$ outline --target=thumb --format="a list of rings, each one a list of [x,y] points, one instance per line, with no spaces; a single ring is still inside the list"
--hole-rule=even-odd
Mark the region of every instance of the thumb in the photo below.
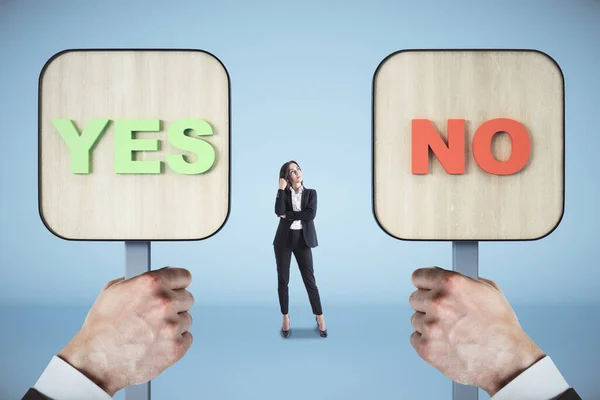
[[[490,285],[500,292],[502,293],[502,291],[498,285],[493,281],[482,277],[478,277],[478,281],[479,280]]]

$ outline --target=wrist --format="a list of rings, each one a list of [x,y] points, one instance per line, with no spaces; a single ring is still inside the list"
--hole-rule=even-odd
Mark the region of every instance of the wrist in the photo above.
[[[106,357],[104,356],[99,357],[98,354],[86,348],[83,341],[79,340],[78,335],[56,355],[76,369],[110,396],[113,397],[122,387],[115,383],[107,369],[102,367],[106,364],[105,360],[99,360]]]
[[[513,380],[536,363],[545,357],[545,353],[528,337],[524,345],[518,348],[505,364],[500,366],[493,374],[487,383],[480,387],[484,390],[492,397]]]

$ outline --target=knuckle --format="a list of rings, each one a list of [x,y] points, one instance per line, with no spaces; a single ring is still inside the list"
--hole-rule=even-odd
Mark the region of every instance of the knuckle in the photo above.
[[[431,321],[427,321],[424,323],[426,331],[428,336],[433,337],[439,337],[441,334],[441,328],[438,322],[434,320],[429,320]]]
[[[441,279],[442,283],[442,287],[447,290],[451,290],[455,288],[459,283],[461,279],[461,275],[457,273],[450,271],[448,273],[443,275]]]
[[[169,322],[165,324],[164,330],[168,336],[173,337],[177,335],[178,333],[179,328],[179,324],[175,322]]]
[[[435,311],[439,311],[445,308],[446,306],[446,296],[443,294],[437,294],[432,298],[431,303],[431,308]]]
[[[170,298],[164,295],[162,295],[158,297],[157,302],[157,307],[158,311],[164,314],[167,314],[171,312],[172,308],[172,302]]]
[[[149,290],[155,290],[160,284],[160,276],[156,274],[148,273],[150,274],[145,274],[139,278],[139,281],[143,288]]]

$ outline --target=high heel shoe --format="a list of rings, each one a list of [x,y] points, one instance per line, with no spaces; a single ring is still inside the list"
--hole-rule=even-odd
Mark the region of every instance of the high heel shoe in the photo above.
[[[288,338],[290,336],[291,330],[291,326],[290,329],[286,330],[283,329],[283,326],[281,329],[281,334],[284,338]]]
[[[324,330],[324,331],[320,329],[320,325],[319,324],[318,319],[315,315],[315,319],[317,323],[317,327],[319,331],[321,337],[326,338],[327,336],[327,329]]]

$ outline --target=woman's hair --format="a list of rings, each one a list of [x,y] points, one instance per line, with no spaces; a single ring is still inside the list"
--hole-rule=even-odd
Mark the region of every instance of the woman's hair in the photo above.
[[[299,169],[301,169],[299,165],[296,161],[290,160],[292,161],[289,161],[284,164],[283,165],[280,170],[279,177],[287,180],[288,182],[288,168],[290,164],[295,164],[297,165]],[[289,181],[286,188],[287,190],[290,186]],[[303,186],[303,181],[301,183]]]

